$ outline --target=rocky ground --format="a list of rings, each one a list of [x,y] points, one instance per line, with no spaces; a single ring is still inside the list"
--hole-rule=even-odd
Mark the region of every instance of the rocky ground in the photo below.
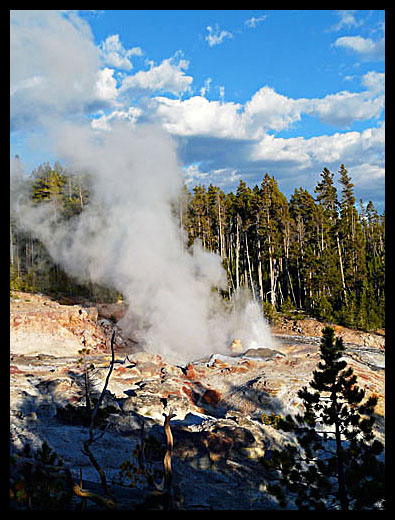
[[[136,448],[140,447],[143,422],[147,441],[147,467],[161,472],[166,444],[163,414],[176,413],[170,423],[174,444],[172,458],[173,488],[177,490],[177,505],[186,509],[278,509],[277,503],[265,493],[267,478],[259,460],[290,438],[269,424],[276,414],[296,413],[301,408],[296,392],[310,381],[319,359],[319,343],[323,324],[313,320],[284,320],[271,329],[277,349],[265,347],[252,351],[235,344],[227,356],[218,354],[180,366],[170,364],[161,356],[144,352],[132,341],[124,337],[116,324],[124,312],[123,303],[95,305],[53,300],[41,295],[13,293],[10,305],[10,400],[11,408],[10,433],[11,453],[18,453],[27,442],[36,450],[45,441],[62,459],[75,481],[79,482],[81,470],[83,487],[101,493],[99,474],[81,449],[88,436],[88,426],[85,415],[86,372],[89,373],[92,397],[100,395],[110,366],[110,339],[114,331],[115,361],[104,400],[106,431],[90,448],[104,471],[118,510],[142,507],[143,501],[153,499],[148,493],[147,480],[141,473]],[[379,398],[377,410],[377,436],[384,441],[384,415],[385,335],[364,333],[335,326],[336,334],[342,336],[346,346],[346,360],[358,376],[358,384]],[[88,507],[99,507],[89,500]]]

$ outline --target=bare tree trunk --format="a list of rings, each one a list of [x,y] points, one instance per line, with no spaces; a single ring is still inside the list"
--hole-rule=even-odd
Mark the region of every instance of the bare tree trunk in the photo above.
[[[295,306],[297,306],[297,302],[294,291],[292,281],[288,267],[288,258],[286,258],[285,261],[285,270],[286,268],[287,275],[289,282],[290,289],[293,299]]]
[[[270,239],[270,234],[269,237],[269,270],[270,274],[271,290],[271,303],[274,307],[276,304],[275,283],[275,277],[273,261],[272,248],[270,244],[271,240]]]
[[[246,249],[248,268],[249,276],[251,289],[253,296],[254,301],[256,299],[254,286],[252,276],[251,265],[249,253],[248,244],[247,233],[245,233],[245,239]]]
[[[219,229],[219,245],[221,260],[225,257],[224,241],[223,232],[222,221],[221,210],[221,206],[219,194],[217,192],[218,217]]]
[[[338,496],[341,506],[341,510],[349,510],[349,502],[346,489],[344,472],[343,459],[342,449],[340,428],[338,418],[335,421],[335,429],[336,451],[337,466],[338,486]]]
[[[297,269],[298,287],[299,307],[300,308],[302,308],[302,291],[301,282],[300,271],[299,262],[299,258],[298,256],[296,261],[297,265]]]
[[[262,269],[261,244],[259,238],[258,240],[258,278],[260,295],[260,299],[262,302],[264,297],[263,288]]]
[[[164,474],[160,483],[156,482],[152,474],[147,467],[145,457],[145,443],[144,420],[142,424],[140,436],[141,442],[138,459],[140,469],[146,478],[151,488],[151,492],[145,500],[144,505],[147,509],[149,505],[159,505],[161,509],[167,510],[177,508],[177,501],[175,498],[172,487],[173,474],[172,469],[173,436],[170,426],[171,419],[176,416],[170,408],[168,414],[163,413],[165,418],[164,427],[166,438],[166,451],[163,462]]]
[[[239,266],[240,246],[240,239],[239,220],[240,218],[238,214],[236,216],[236,248],[235,252],[236,258],[236,289],[239,288],[240,284],[239,275]]]
[[[13,267],[14,263],[14,249],[13,234],[12,225],[10,221],[10,262]]]
[[[84,205],[83,198],[82,187],[83,186],[79,185],[79,194],[80,204],[81,210],[83,209]]]
[[[342,258],[341,251],[340,243],[338,234],[336,233],[337,246],[338,250],[340,267],[341,276],[343,291],[345,303],[347,303],[347,297],[345,281],[344,275],[343,264]]]
[[[90,424],[89,429],[89,437],[83,444],[83,453],[87,455],[90,461],[97,471],[98,471],[103,489],[105,494],[109,496],[109,492],[105,475],[104,471],[96,460],[90,449],[90,445],[97,440],[104,434],[105,430],[95,437],[93,431],[95,418],[103,400],[114,365],[114,346],[115,330],[112,335],[111,342],[111,351],[112,357],[111,359],[109,371],[106,377],[105,383],[101,393],[91,416]]]

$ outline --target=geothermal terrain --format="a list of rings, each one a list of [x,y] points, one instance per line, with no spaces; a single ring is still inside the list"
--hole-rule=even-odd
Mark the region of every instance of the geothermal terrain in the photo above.
[[[216,353],[178,365],[167,361],[164,356],[144,351],[133,339],[125,336],[117,324],[125,312],[125,304],[92,304],[65,300],[57,301],[42,295],[12,293],[10,307],[10,439],[11,453],[19,453],[28,442],[34,451],[45,441],[62,460],[75,482],[83,488],[103,495],[99,474],[81,448],[89,436],[89,424],[86,418],[86,376],[88,372],[91,400],[100,395],[110,368],[112,336],[116,359],[103,400],[104,413],[96,426],[100,435],[90,448],[105,475],[116,509],[131,509],[156,506],[142,505],[150,498],[147,480],[141,470],[138,454],[144,424],[146,451],[146,466],[151,472],[163,470],[163,458],[166,448],[164,421],[170,410],[175,414],[170,423],[174,443],[172,455],[172,485],[176,492],[176,506],[186,509],[279,509],[278,503],[265,492],[268,478],[259,460],[270,457],[271,450],[290,440],[272,424],[274,416],[302,411],[296,392],[309,382],[319,360],[319,341],[324,324],[311,319],[282,321],[271,329],[273,340],[270,345],[261,345],[253,349],[235,339],[227,353]],[[385,333],[364,333],[335,326],[336,335],[342,337],[346,347],[345,358],[358,377],[358,385],[378,397],[376,435],[384,442],[384,417]],[[104,507],[88,499],[86,509]]]

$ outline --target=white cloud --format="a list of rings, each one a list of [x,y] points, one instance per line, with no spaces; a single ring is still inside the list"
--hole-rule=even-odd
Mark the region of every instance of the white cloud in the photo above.
[[[341,162],[355,165],[367,162],[380,164],[383,160],[383,153],[385,138],[384,127],[370,128],[361,132],[350,132],[319,136],[306,139],[301,137],[286,139],[276,138],[272,136],[265,136],[254,148],[253,160],[259,160],[265,157],[280,163],[284,160],[293,160],[295,165],[304,168],[316,164],[336,164]]]
[[[143,54],[140,47],[134,47],[128,50],[125,49],[119,39],[119,34],[115,34],[107,37],[99,46],[101,52],[101,56],[104,64],[116,68],[127,70],[131,70],[133,67],[132,63],[130,59],[133,56],[140,56]]]
[[[252,17],[244,22],[249,28],[254,28],[260,23],[265,20],[266,20],[267,16],[268,15],[262,15],[264,16],[256,17]]]
[[[357,10],[337,10],[336,13],[339,17],[340,19],[338,23],[332,28],[335,30],[339,30],[345,26],[349,28],[350,27],[356,27],[362,24],[360,23],[362,22],[356,21],[355,16],[355,12],[356,14]]]
[[[208,32],[208,35],[206,35],[205,39],[208,43],[210,47],[221,44],[224,40],[226,38],[232,38],[233,36],[234,35],[230,32],[225,30],[220,30],[218,24],[216,24],[214,30],[212,26],[207,26],[206,28]]]
[[[362,57],[369,59],[384,60],[385,56],[385,42],[384,38],[377,41],[375,41],[369,38],[364,38],[361,36],[344,36],[339,38],[335,41],[334,46],[347,49],[357,53]]]
[[[204,172],[200,171],[199,165],[198,163],[194,163],[188,165],[183,168],[183,175],[185,183],[188,185],[194,186],[203,182],[204,182],[206,178],[210,175],[209,172]]]
[[[188,61],[181,59],[177,62],[175,58],[170,58],[162,61],[161,65],[155,66],[152,63],[150,69],[146,71],[139,71],[134,75],[125,77],[120,88],[121,93],[131,90],[154,92],[167,92],[175,95],[179,95],[189,90],[193,79],[192,77],[185,74],[185,70],[187,70],[189,65]]]
[[[25,128],[28,122],[38,122],[43,114],[82,113],[95,99],[97,73],[99,66],[99,54],[88,25],[74,13],[65,15],[55,10],[15,10],[10,13],[10,51],[11,129],[22,124]]]
[[[110,114],[106,114],[102,113],[99,117],[92,119],[91,127],[96,130],[106,131],[110,131],[114,123],[118,121],[123,121],[128,123],[133,127],[142,114],[142,110],[140,108],[131,106],[126,110],[113,110]]]
[[[223,189],[223,188],[227,189],[231,185],[235,185],[242,179],[242,175],[233,168],[221,168],[208,171],[209,170],[201,171],[199,163],[193,163],[183,168],[183,177],[186,184],[191,189],[195,186],[200,184],[207,185],[211,183]]]
[[[352,169],[353,179],[354,183],[357,183],[358,187],[365,196],[365,202],[374,198],[378,195],[380,196],[380,188],[383,188],[385,177],[385,167],[372,163],[364,163],[360,164],[354,165]]]
[[[224,101],[225,88],[220,86],[218,100],[209,101],[205,96],[212,87],[212,78],[207,78],[197,95],[192,95],[193,77],[187,74],[189,63],[178,54],[157,64],[151,63],[149,69],[132,74],[116,73],[115,68],[131,71],[131,57],[142,52],[138,47],[126,50],[116,34],[107,38],[98,49],[89,28],[73,11],[66,15],[56,11],[19,11],[11,13],[11,120],[15,124],[53,113],[61,116],[96,112],[97,117],[90,121],[95,130],[108,131],[121,120],[133,125],[147,119],[162,126],[182,144],[187,167],[186,176],[192,182],[213,182],[228,189],[241,178],[257,183],[265,169],[291,187],[297,180],[303,179],[308,190],[311,172],[319,173],[324,165],[334,169],[343,162],[352,174],[353,170],[368,193],[368,171],[372,171],[373,190],[383,182],[384,168],[384,127],[371,128],[362,132],[337,132],[330,136],[281,138],[268,134],[285,130],[300,122],[305,114],[337,127],[349,128],[354,121],[379,119],[384,107],[384,73],[370,71],[361,78],[362,92],[337,92],[318,99],[293,98],[283,95],[266,85],[261,88],[244,104]],[[360,37],[337,39],[335,46],[352,49],[366,56],[378,55],[381,43]],[[217,45],[232,34],[209,27],[209,46]],[[142,93],[153,99],[138,106],[130,106],[130,97]],[[184,99],[171,99],[165,95],[180,96],[187,93]],[[115,109],[110,113],[98,110],[109,107]]]
[[[183,100],[179,99],[175,100],[162,96],[156,96],[149,107],[151,120],[158,121],[172,134],[180,136],[210,136],[214,138],[239,139],[253,140],[262,138],[267,132],[285,130],[301,120],[304,114],[319,118],[323,122],[339,127],[348,128],[355,121],[367,120],[380,117],[384,108],[384,75],[374,72],[369,72],[362,77],[362,84],[368,89],[358,93],[345,91],[315,99],[300,98],[295,99],[284,96],[267,86],[261,88],[243,105],[231,102],[223,102],[223,95],[219,101],[211,101],[203,96],[193,96]]]
[[[291,138],[287,139],[281,138],[276,138],[275,136],[266,134],[261,138],[259,142],[254,145],[249,159],[254,162],[259,162],[266,161],[273,164],[292,163],[294,167],[298,168],[310,166],[312,162],[310,156],[304,148],[305,142],[304,138]]]
[[[117,94],[117,85],[116,81],[114,77],[114,70],[109,68],[105,68],[98,71],[97,77],[96,90],[96,94],[98,99],[105,101],[115,101]]]
[[[362,79],[362,83],[370,92],[379,94],[384,93],[385,89],[385,73],[378,73],[374,71],[370,71],[364,75]]]
[[[306,104],[307,100],[302,98],[297,100],[276,93],[273,88],[266,86],[258,90],[246,104],[244,108],[243,121],[250,134],[255,137],[269,130],[275,130],[279,131],[284,129],[295,122],[300,120],[302,112]]]
[[[217,101],[210,101],[201,96],[194,96],[184,100],[174,100],[163,97],[155,97],[155,103],[152,107],[155,119],[160,122],[172,134],[181,136],[204,135],[215,137],[228,138],[242,138],[246,137],[239,112],[241,105],[233,103],[221,103]]]
[[[204,97],[210,90],[211,82],[212,82],[212,78],[207,78],[204,83],[204,85],[200,90],[200,95]]]
[[[265,170],[276,177],[282,190],[289,195],[294,188],[301,185],[312,193],[324,165],[336,172],[342,162],[346,165],[356,184],[358,190],[357,197],[381,200],[384,187],[384,151],[385,135],[383,126],[370,128],[362,132],[352,131],[319,136],[307,139],[302,137],[282,138],[267,134],[269,130],[286,128],[299,120],[304,112],[335,123],[336,118],[344,122],[375,116],[380,112],[382,99],[374,93],[379,93],[383,78],[380,74],[371,72],[362,77],[362,82],[369,89],[363,93],[340,93],[320,99],[294,99],[282,96],[269,87],[263,87],[244,105],[214,101],[198,96],[183,100],[171,100],[165,97],[155,97],[155,104],[151,106],[153,120],[159,122],[166,130],[179,139],[181,155],[185,165],[184,179],[190,186],[213,183],[226,191],[236,188],[241,178],[251,185],[260,184]],[[374,172],[371,185],[366,182],[369,170]]]
[[[266,170],[279,181],[279,187],[286,194],[290,195],[296,187],[302,186],[313,194],[313,191],[323,167],[327,167],[336,173],[341,163],[345,164],[355,184],[357,196],[367,200],[382,200],[384,189],[384,152],[385,134],[383,126],[369,129],[362,132],[349,132],[313,137],[308,139],[301,137],[285,139],[266,134],[261,139],[246,150],[243,164],[236,170],[236,175],[241,173],[241,177],[250,184],[260,184]],[[218,162],[222,160],[221,156],[214,167],[218,169]],[[231,188],[238,186],[236,181]],[[202,169],[207,166],[203,162]],[[210,175],[207,183],[212,180]]]
[[[343,91],[338,93],[327,96],[321,99],[310,100],[310,109],[306,110],[306,113],[317,116],[323,121],[332,125],[347,128],[355,121],[361,121],[379,117],[384,107],[384,95],[380,95],[376,96],[369,91],[365,91],[360,93],[351,93],[347,91]]]

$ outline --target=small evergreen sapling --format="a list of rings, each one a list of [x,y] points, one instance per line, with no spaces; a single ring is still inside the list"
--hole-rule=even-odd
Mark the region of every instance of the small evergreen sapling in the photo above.
[[[384,463],[377,458],[383,451],[383,445],[374,438],[373,427],[375,421],[374,410],[378,397],[372,396],[364,401],[365,392],[356,385],[357,377],[342,357],[345,349],[341,338],[335,338],[333,328],[325,327],[321,343],[321,359],[310,383],[310,390],[305,386],[297,393],[303,403],[305,410],[303,415],[297,415],[295,419],[289,415],[278,422],[281,430],[294,433],[297,445],[288,444],[280,451],[274,451],[271,459],[264,462],[266,469],[276,470],[278,475],[278,483],[269,485],[267,490],[278,499],[281,507],[286,507],[287,502],[293,502],[300,509],[333,509],[350,510],[375,509],[382,507],[384,499]]]

